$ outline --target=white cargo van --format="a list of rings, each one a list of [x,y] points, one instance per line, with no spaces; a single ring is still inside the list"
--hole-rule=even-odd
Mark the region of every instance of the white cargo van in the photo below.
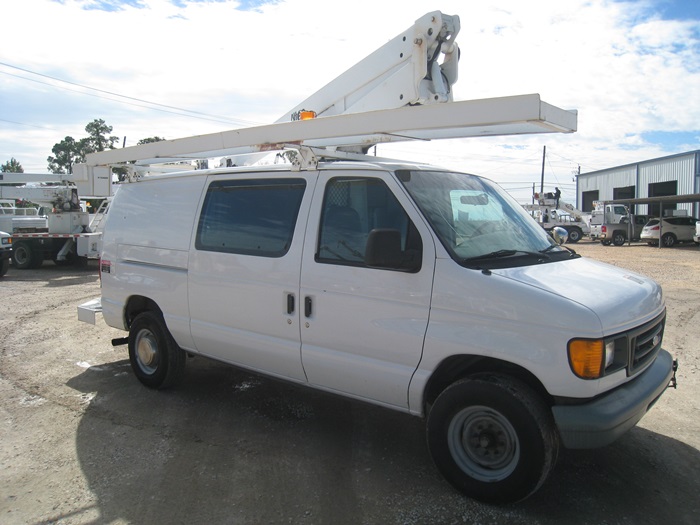
[[[283,166],[218,169],[164,176],[121,186],[106,218],[101,265],[103,315],[108,325],[128,331],[129,358],[136,377],[149,388],[172,387],[182,376],[188,354],[205,356],[251,370],[426,418],[428,447],[439,470],[455,487],[469,496],[494,503],[525,499],[542,484],[555,463],[559,446],[582,449],[607,445],[635,425],[675,378],[675,362],[661,346],[666,312],[661,287],[649,278],[581,257],[557,243],[511,198],[490,180],[422,165],[348,161],[320,163],[315,169],[295,171]]]

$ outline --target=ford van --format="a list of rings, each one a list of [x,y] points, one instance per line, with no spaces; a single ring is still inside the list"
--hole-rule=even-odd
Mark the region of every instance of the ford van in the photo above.
[[[106,219],[100,268],[102,313],[108,325],[128,332],[128,353],[135,376],[153,390],[174,386],[183,377],[188,355],[201,355],[242,368],[425,418],[429,452],[442,475],[463,494],[488,502],[513,502],[529,496],[543,483],[554,466],[559,447],[586,448],[606,446],[634,426],[675,378],[675,362],[662,345],[666,313],[661,287],[648,277],[582,257],[553,239],[497,183],[472,175],[407,162],[323,162],[308,171],[281,166],[212,169],[160,176],[120,186]]]

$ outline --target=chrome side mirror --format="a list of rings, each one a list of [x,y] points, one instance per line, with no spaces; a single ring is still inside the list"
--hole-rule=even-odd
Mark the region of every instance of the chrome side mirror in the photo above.
[[[568,232],[565,228],[559,227],[554,227],[551,232],[552,236],[556,242],[560,245],[565,243],[568,239]]]

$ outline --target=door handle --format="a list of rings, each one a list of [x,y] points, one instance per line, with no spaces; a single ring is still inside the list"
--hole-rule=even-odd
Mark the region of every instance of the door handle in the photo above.
[[[312,316],[312,299],[310,296],[306,296],[304,300],[304,309],[305,315],[307,318]]]
[[[290,293],[291,294],[287,294],[287,314],[293,314],[295,310],[295,297],[294,295]]]

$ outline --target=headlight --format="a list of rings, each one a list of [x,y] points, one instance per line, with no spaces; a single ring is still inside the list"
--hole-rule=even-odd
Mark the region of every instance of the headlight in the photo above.
[[[608,341],[605,345],[605,370],[613,364],[615,356],[615,341]]]
[[[572,339],[568,345],[568,355],[571,368],[575,375],[583,379],[596,379],[625,367],[626,359],[626,351],[627,341],[625,337],[618,337],[613,339]]]

